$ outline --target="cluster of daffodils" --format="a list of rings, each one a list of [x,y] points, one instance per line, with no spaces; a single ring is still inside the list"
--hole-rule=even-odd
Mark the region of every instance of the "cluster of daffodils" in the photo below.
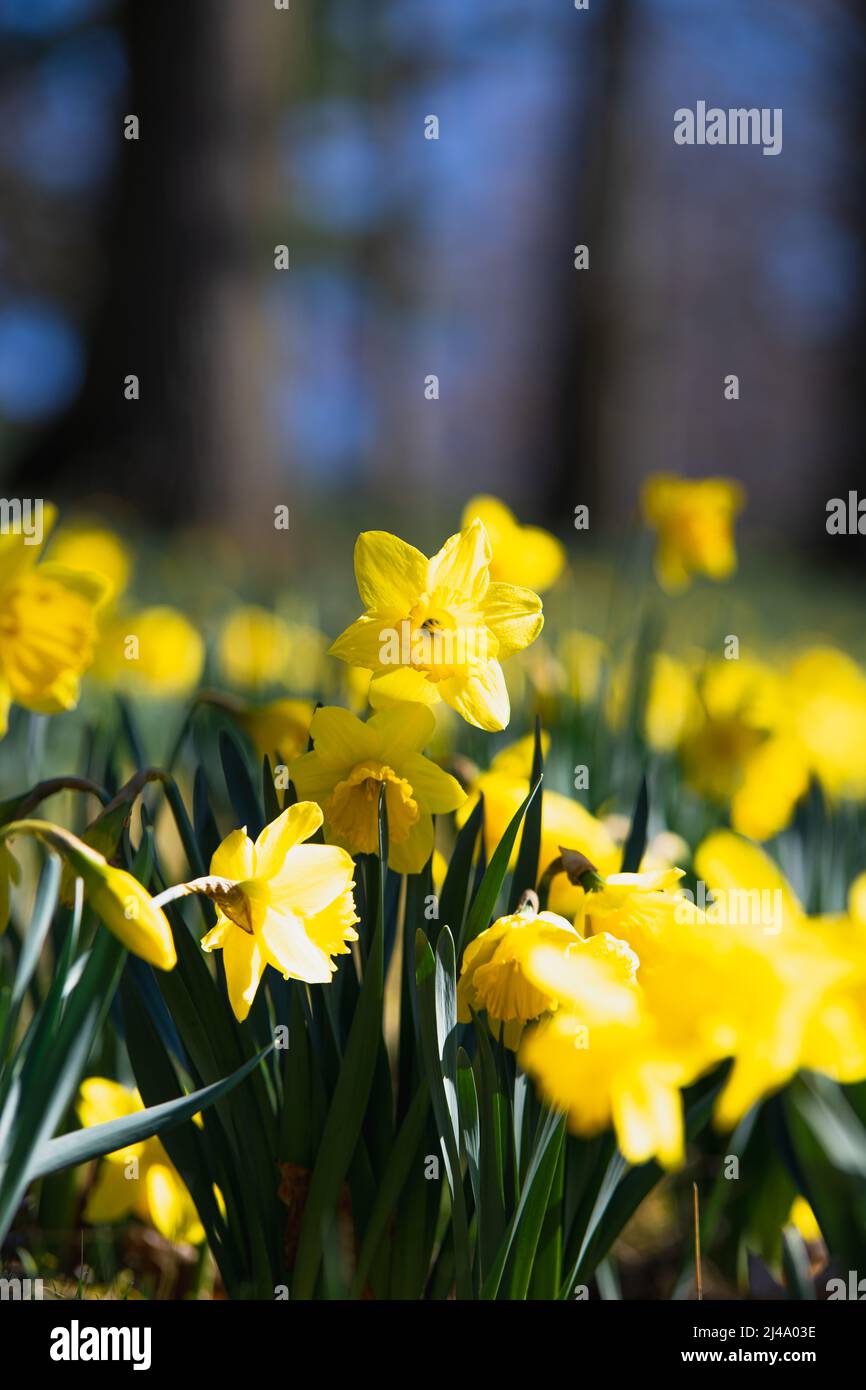
[[[646,743],[675,759],[692,791],[727,811],[731,828],[710,833],[693,856],[696,875],[718,896],[711,908],[696,907],[682,890],[684,843],[668,834],[649,841],[637,873],[623,873],[623,828],[591,814],[577,799],[544,788],[540,825],[539,884],[526,884],[523,905],[470,940],[459,963],[458,1020],[484,1020],[575,1133],[589,1137],[612,1127],[627,1160],[677,1166],[684,1158],[683,1090],[717,1072],[716,1123],[727,1129],[804,1067],[845,1083],[866,1078],[866,878],[852,884],[847,913],[810,919],[771,858],[755,845],[785,827],[813,777],[833,799],[866,797],[866,673],[841,651],[814,647],[777,666],[744,653],[738,660],[651,656],[642,719]],[[160,970],[175,966],[175,947],[164,905],[193,893],[210,899],[217,918],[200,943],[206,953],[221,951],[229,1003],[239,1022],[248,1018],[268,969],[311,986],[328,984],[358,938],[354,891],[359,857],[379,853],[380,807],[386,808],[389,867],[404,876],[439,867],[435,818],[452,817],[460,828],[483,801],[483,848],[488,862],[530,790],[534,739],[502,745],[483,770],[457,756],[444,771],[441,742],[461,719],[478,731],[503,732],[512,712],[503,664],[534,646],[544,623],[540,596],[558,582],[566,557],[555,537],[521,524],[496,498],[478,497],[467,506],[461,528],[431,557],[386,531],[360,534],[353,559],[362,612],[330,646],[315,625],[247,604],[223,616],[214,630],[214,668],[231,690],[199,690],[196,700],[236,720],[258,753],[285,763],[291,787],[282,810],[254,839],[240,826],[223,838],[205,874],[151,896],[133,876],[60,827],[24,818],[0,826],[0,915],[20,869],[10,847],[16,836],[35,836],[66,860],[95,912],[126,947]],[[87,668],[106,685],[163,697],[191,693],[206,665],[205,641],[182,614],[170,607],[136,608],[126,596],[131,561],[107,533],[90,529],[57,536],[49,560],[16,536],[0,539],[0,722],[13,701],[38,714],[71,709]],[[674,595],[698,576],[722,580],[736,568],[733,523],[744,503],[740,487],[725,480],[657,477],[643,489],[643,518],[657,531],[656,575]],[[172,1240],[196,1243],[204,1238],[188,1193],[158,1140],[109,1154],[87,1199],[88,1220],[113,1220],[134,1210]],[[571,630],[553,657],[577,703],[601,707],[613,731],[623,728],[631,695],[630,671],[593,636]],[[84,1126],[136,1111],[141,1098],[110,1080],[93,1076],[83,1085],[78,1116]],[[327,675],[330,656],[342,663],[342,676]],[[545,659],[535,655],[540,689]]]
[[[696,866],[716,894],[715,907],[704,912],[677,891],[679,869],[600,875],[588,868],[579,877],[580,906],[573,922],[551,912],[535,913],[531,904],[480,934],[465,951],[458,991],[461,1019],[483,1011],[493,1031],[512,1047],[550,1105],[565,1112],[573,1132],[589,1137],[613,1125],[624,1157],[635,1163],[654,1157],[671,1168],[684,1157],[682,1089],[726,1060],[732,1063],[716,1104],[716,1121],[724,1129],[734,1126],[756,1102],[784,1085],[801,1067],[821,1072],[842,1083],[866,1078],[866,920],[862,918],[863,882],[853,885],[848,915],[809,920],[779,870],[761,850],[728,831],[719,831],[698,847]]]
[[[712,805],[726,811],[736,832],[764,842],[790,825],[797,804],[814,779],[832,804],[861,801],[866,793],[866,671],[850,655],[826,643],[785,653],[776,659],[741,649],[733,659],[692,650],[682,658],[659,652],[650,659],[641,718],[641,734],[651,749],[676,761],[686,785]],[[600,710],[615,735],[622,733],[635,680],[632,658],[616,659],[598,638],[574,631],[561,643],[560,683],[582,707]]]

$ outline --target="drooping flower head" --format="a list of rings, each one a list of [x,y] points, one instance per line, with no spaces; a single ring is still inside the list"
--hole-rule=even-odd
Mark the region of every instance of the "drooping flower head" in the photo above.
[[[354,925],[358,920],[353,897],[354,864],[350,855],[340,847],[303,843],[319,829],[323,820],[321,809],[311,802],[300,802],[286,810],[252,841],[244,829],[233,830],[211,857],[211,879],[194,881],[186,890],[206,893],[218,906],[217,924],[202,940],[204,950],[222,949],[230,1001],[236,1017],[242,1021],[249,1012],[266,965],[274,966],[285,977],[313,983],[329,983],[335,968],[333,956],[347,953],[357,936]]]
[[[421,754],[434,732],[435,718],[425,706],[406,704],[375,713],[366,723],[339,707],[319,708],[313,716],[310,731],[315,748],[292,763],[290,773],[299,797],[317,802],[323,811],[327,839],[354,853],[372,853],[378,849],[378,808],[380,788],[384,785],[388,820],[389,863],[399,873],[419,873],[433,852],[434,834],[432,816],[453,811],[462,805],[466,797],[457,780]]]
[[[539,986],[529,969],[530,958],[540,945],[564,952],[575,951],[588,958],[605,961],[605,970],[625,981],[633,980],[638,960],[624,943],[614,943],[612,938],[598,937],[585,942],[570,923],[553,912],[537,910],[537,903],[529,902],[513,913],[500,918],[471,942],[464,953],[457,995],[458,1021],[468,1022],[472,1012],[485,1011],[494,1033],[499,1025],[504,1025],[503,1038],[507,1045],[516,1048],[524,1025],[557,1008],[557,995],[550,990]]]
[[[644,519],[659,534],[655,561],[656,575],[662,587],[670,592],[678,592],[688,587],[693,576],[702,575],[718,580],[726,578],[737,568],[732,524],[744,505],[744,493],[739,483],[723,478],[692,480],[668,474],[659,474],[648,479],[643,488],[641,502]]]
[[[470,723],[485,730],[503,730],[511,714],[500,661],[530,645],[544,625],[540,598],[529,589],[490,581],[491,546],[483,522],[477,520],[450,538],[432,559],[386,531],[361,533],[355,546],[355,574],[365,611],[332,645],[331,653],[350,664],[373,671],[369,701],[376,708],[406,700],[431,705],[443,699]]]

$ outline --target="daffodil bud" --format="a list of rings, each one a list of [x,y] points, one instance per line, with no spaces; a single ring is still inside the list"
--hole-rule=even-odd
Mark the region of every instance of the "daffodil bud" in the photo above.
[[[29,834],[39,839],[62,857],[76,876],[82,878],[88,902],[107,927],[129,950],[151,964],[165,970],[172,969],[176,963],[176,955],[171,928],[165,915],[141,883],[125,870],[110,865],[104,856],[64,828],[44,821],[28,819],[12,822],[2,828],[2,840],[18,834]]]
[[[101,865],[90,865],[82,875],[89,903],[98,916],[129,951],[160,969],[169,970],[175,966],[177,958],[171,928],[164,913],[134,876],[125,870],[113,867],[104,861]]]

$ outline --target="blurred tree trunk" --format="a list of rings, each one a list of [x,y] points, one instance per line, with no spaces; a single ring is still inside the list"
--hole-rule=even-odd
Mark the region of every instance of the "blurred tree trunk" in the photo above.
[[[102,296],[89,334],[90,354],[85,384],[75,404],[37,439],[19,468],[29,490],[81,506],[104,495],[121,498],[145,520],[160,524],[185,523],[256,506],[256,491],[272,503],[274,468],[264,393],[269,373],[262,304],[266,276],[274,273],[269,231],[276,94],[275,54],[285,16],[270,7],[231,0],[129,0],[120,14],[131,72],[126,110],[117,114],[119,171],[105,226],[106,262]],[[139,116],[140,139],[123,139],[123,116]],[[131,373],[140,379],[140,400],[125,400],[124,379]]]
[[[570,306],[560,356],[561,370],[555,391],[554,412],[559,422],[551,478],[549,513],[554,519],[570,515],[577,504],[589,504],[592,526],[593,512],[601,497],[600,470],[607,460],[604,446],[606,399],[604,394],[611,379],[611,361],[616,348],[617,326],[612,317],[616,300],[610,286],[617,273],[617,229],[620,182],[624,175],[621,153],[621,118],[625,102],[624,90],[634,19],[632,0],[607,0],[600,10],[594,53],[588,69],[593,78],[582,104],[580,137],[577,146],[589,152],[574,211],[572,245],[586,245],[589,250],[589,270],[577,271],[569,261],[569,283],[563,286],[563,301]]]

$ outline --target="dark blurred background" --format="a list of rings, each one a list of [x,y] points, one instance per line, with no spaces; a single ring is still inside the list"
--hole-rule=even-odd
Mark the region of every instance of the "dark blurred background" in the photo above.
[[[592,0],[586,13],[567,0],[292,0],[287,12],[264,0],[0,0],[0,486],[7,495],[39,495],[158,527],[223,523],[239,538],[263,538],[262,518],[283,502],[299,517],[325,509],[355,523],[394,526],[396,512],[453,513],[474,490],[495,491],[527,518],[567,532],[576,502],[590,503],[594,528],[612,533],[633,513],[640,479],[651,470],[733,474],[748,483],[751,521],[796,545],[853,560],[863,547],[827,545],[825,500],[863,484],[865,27],[852,0]],[[711,106],[783,107],[783,153],[772,159],[754,147],[682,148],[673,143],[673,111],[703,99]],[[590,270],[574,270],[574,245],[590,246]],[[724,400],[723,378],[740,376],[740,401]],[[124,399],[124,377],[140,377],[140,400]],[[289,247],[290,270],[274,269],[274,246]],[[124,117],[139,117],[140,139],[124,140]],[[439,118],[439,140],[425,139],[425,117]],[[439,376],[439,400],[424,397],[429,375]]]

